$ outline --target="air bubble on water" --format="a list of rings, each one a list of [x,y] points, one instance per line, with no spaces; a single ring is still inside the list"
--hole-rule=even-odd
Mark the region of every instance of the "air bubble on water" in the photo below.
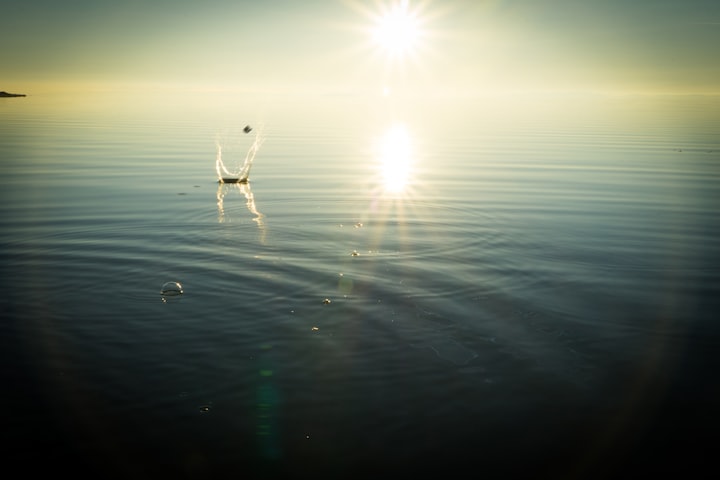
[[[171,281],[163,284],[160,291],[161,295],[166,296],[175,296],[183,294],[183,290],[182,285],[178,282]]]

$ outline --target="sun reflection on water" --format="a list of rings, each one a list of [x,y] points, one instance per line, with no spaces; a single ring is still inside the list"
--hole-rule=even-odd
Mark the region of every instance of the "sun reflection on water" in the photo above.
[[[399,193],[404,191],[410,183],[413,163],[413,155],[411,137],[405,125],[401,123],[396,123],[387,130],[380,141],[377,156],[377,160],[385,191],[393,193]]]

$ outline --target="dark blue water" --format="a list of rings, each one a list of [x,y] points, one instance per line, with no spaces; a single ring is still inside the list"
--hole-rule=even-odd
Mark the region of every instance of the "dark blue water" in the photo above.
[[[660,471],[674,462],[702,466],[713,445],[704,439],[717,427],[720,278],[720,166],[720,102],[714,97],[485,98],[459,102],[435,99],[242,97],[198,94],[196,98],[97,96],[83,99],[44,95],[0,101],[0,296],[4,439],[8,459],[22,460],[24,467],[132,478],[266,478],[276,476],[334,478],[426,474],[481,476],[496,471],[554,478]],[[218,184],[215,168],[217,144],[227,165],[240,165],[257,133],[263,140],[246,184]],[[168,280],[181,283],[184,294],[163,298],[159,289]]]

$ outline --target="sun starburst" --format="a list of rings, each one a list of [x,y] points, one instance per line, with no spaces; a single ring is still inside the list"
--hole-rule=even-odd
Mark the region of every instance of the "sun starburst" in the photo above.
[[[412,52],[418,45],[423,33],[418,11],[409,9],[408,0],[386,7],[377,14],[372,32],[372,41],[392,57],[401,57]]]

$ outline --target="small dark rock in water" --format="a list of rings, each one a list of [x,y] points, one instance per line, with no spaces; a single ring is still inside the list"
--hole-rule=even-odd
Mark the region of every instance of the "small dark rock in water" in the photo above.
[[[248,178],[244,177],[245,178],[229,177],[224,177],[219,180],[219,183],[237,183],[244,184],[248,183]]]
[[[243,130],[245,133],[249,133],[252,129],[249,125],[246,125]]]
[[[21,94],[11,93],[4,91],[0,91],[0,97],[7,97],[5,98],[14,97],[23,97],[27,96],[25,94]]]

